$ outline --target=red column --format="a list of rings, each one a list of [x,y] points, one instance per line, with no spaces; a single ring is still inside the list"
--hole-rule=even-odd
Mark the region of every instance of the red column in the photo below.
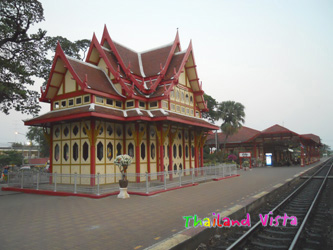
[[[183,159],[183,170],[187,169],[186,168],[186,155],[185,140],[185,127],[182,132],[182,141],[183,155],[182,153]],[[184,172],[184,176],[186,175],[184,170],[183,174]]]
[[[53,173],[53,162],[52,164],[53,160],[53,127],[50,127],[50,152],[49,165],[50,163],[49,168],[49,173]],[[50,176],[49,179],[49,183],[52,184],[52,176]]]
[[[90,152],[91,162],[90,169],[90,173],[91,175],[95,175],[95,138],[94,134],[95,126],[95,120],[91,120],[91,129],[90,127],[91,133],[91,139]],[[90,184],[92,186],[96,185],[95,184],[95,178],[93,177],[91,177]]]
[[[255,167],[257,167],[257,146],[258,145],[254,144],[254,153],[255,163]]]
[[[161,124],[160,129],[161,138],[160,149],[160,172],[164,172],[164,159],[163,144],[164,144],[163,137],[163,127]],[[161,181],[164,181],[164,174],[161,179]]]
[[[151,170],[150,167],[151,167],[150,164],[150,153],[151,155],[150,148],[151,150],[150,145],[150,127],[148,123],[147,126],[147,131],[146,129],[147,133],[146,132],[147,140],[147,171],[149,174]],[[148,176],[149,182],[150,180],[150,176]]]
[[[50,143],[49,141],[50,145],[49,154],[50,154],[49,163],[50,164],[49,167],[49,173],[52,173],[53,171],[53,162],[52,164],[53,160],[53,127],[50,127]]]
[[[200,147],[200,152],[201,156],[200,154],[201,162],[201,167],[205,166],[204,165],[203,160],[203,146]]]
[[[170,127],[169,138],[169,167],[168,171],[172,171],[173,170],[173,157],[172,159],[173,155],[172,144],[173,144],[171,136],[171,129]],[[169,175],[169,180],[172,180],[173,178],[172,172]]]
[[[194,141],[195,149],[194,147],[195,151],[195,156],[194,154],[195,158],[195,164],[194,168],[198,168],[198,151],[197,144],[198,146],[197,141],[198,139],[196,133],[194,133]],[[195,173],[196,177],[197,175],[197,170]]]
[[[191,141],[192,135],[191,137],[191,132],[192,131],[188,130],[189,138],[188,136],[189,140],[189,161],[190,159],[189,166],[191,170],[192,167],[192,146]]]
[[[135,132],[136,139],[135,152],[136,169],[136,174],[139,174],[140,172],[140,151],[139,146],[141,142],[139,140],[139,124],[137,123],[135,124],[135,128],[136,134]],[[136,182],[140,182],[140,178],[138,175],[136,178]]]

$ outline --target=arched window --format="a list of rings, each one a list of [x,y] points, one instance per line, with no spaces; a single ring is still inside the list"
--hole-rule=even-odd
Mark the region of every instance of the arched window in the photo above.
[[[177,171],[177,165],[175,163],[173,167],[175,172]]]
[[[78,157],[79,153],[79,148],[77,143],[75,142],[73,146],[73,157],[74,161],[78,161],[77,160],[79,156]]]
[[[179,158],[182,158],[182,148],[180,144],[178,147],[178,150]]]
[[[86,141],[83,145],[82,150],[83,148],[83,152],[82,155],[84,160],[86,161],[88,159],[89,155],[89,147],[87,142]]]
[[[121,151],[122,151],[122,147],[120,143],[118,143],[117,146],[117,156],[122,154]]]
[[[132,157],[133,159],[134,155],[134,145],[131,143],[129,143],[128,148],[128,155]]]
[[[142,143],[141,146],[141,158],[144,159],[145,159],[146,154],[145,149],[146,148],[144,143]]]
[[[155,159],[155,146],[152,142],[151,147],[151,158],[154,159]]]
[[[59,159],[60,151],[59,146],[60,145],[56,144],[54,152],[55,152],[54,155],[55,162],[56,161],[60,160]]]
[[[173,146],[173,157],[176,158],[177,156],[177,148],[175,144]]]
[[[100,141],[97,145],[97,157],[100,162],[103,158],[103,154],[104,150],[103,147],[103,143],[101,142]]]
[[[185,155],[187,159],[189,155],[189,148],[187,144],[185,147]]]
[[[113,157],[113,146],[111,142],[109,142],[107,146],[107,158],[111,161]]]
[[[66,162],[69,158],[69,147],[67,143],[66,142],[63,148],[63,157]]]
[[[153,128],[150,129],[150,134],[151,138],[154,138],[155,136],[155,129]]]
[[[194,154],[195,152],[193,144],[191,150],[192,151],[191,154],[192,158],[194,158]]]

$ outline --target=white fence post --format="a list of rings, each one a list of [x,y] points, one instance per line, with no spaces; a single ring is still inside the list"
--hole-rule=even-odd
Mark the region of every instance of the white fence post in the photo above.
[[[166,175],[167,177],[165,170],[164,172],[164,189],[166,190],[167,189],[166,186]]]
[[[179,177],[179,186],[181,187],[182,186],[181,183],[181,179],[182,171],[178,171]]]
[[[22,171],[21,178],[21,188],[22,190],[24,186],[23,181],[24,183],[24,172],[22,169],[21,173]]]
[[[74,176],[74,192],[76,195],[77,191],[77,173],[75,173]]]
[[[57,184],[57,174],[55,171],[54,176],[54,192],[56,192],[57,188],[56,190]]]
[[[39,190],[39,172],[37,172],[37,185],[36,189]]]
[[[145,175],[146,181],[146,194],[150,193],[149,192],[149,185],[148,174],[146,171]]]

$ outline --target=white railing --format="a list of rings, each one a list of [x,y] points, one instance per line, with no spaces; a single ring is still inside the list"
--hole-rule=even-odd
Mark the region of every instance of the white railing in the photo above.
[[[56,192],[63,192],[100,195],[119,191],[119,185],[118,183],[121,178],[121,174],[98,174],[94,175],[72,174],[46,173],[41,172],[22,171],[18,172],[9,172],[7,181],[8,187],[14,187],[24,189],[44,190]],[[222,165],[211,166],[173,171],[169,171],[153,173],[145,173],[139,174],[131,173],[127,173],[128,185],[128,191],[148,194],[155,191],[161,190],[165,190],[192,184],[235,175],[237,174],[237,168],[235,164],[220,164]]]

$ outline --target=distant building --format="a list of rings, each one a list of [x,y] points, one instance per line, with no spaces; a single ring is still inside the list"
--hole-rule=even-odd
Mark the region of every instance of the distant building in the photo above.
[[[24,159],[35,158],[39,157],[38,156],[38,147],[34,146],[24,146],[20,147],[0,147],[0,155],[4,154],[4,152],[13,151],[17,151],[18,153],[22,153],[24,157]]]
[[[320,158],[319,148],[321,147],[321,141],[319,136],[312,134],[298,134],[286,128],[279,125],[274,125],[262,131],[255,130],[244,126],[238,130],[236,134],[228,137],[225,142],[226,137],[224,133],[210,134],[207,139],[206,144],[210,147],[216,147],[216,143],[221,151],[226,142],[226,154],[236,154],[238,157],[238,153],[243,152],[250,152],[255,164],[259,161],[266,162],[266,155],[271,158],[273,165],[283,164],[293,162],[292,153],[295,148],[302,148],[304,159],[304,164],[310,164],[319,160]]]
[[[208,132],[218,127],[202,119],[201,113],[207,109],[198,75],[191,42],[186,50],[181,50],[178,32],[173,42],[155,49],[139,53],[132,50],[112,40],[106,28],[99,43],[94,34],[85,63],[65,55],[59,43],[57,46],[49,79],[46,86],[42,91],[41,101],[50,103],[51,108],[50,112],[30,120],[25,121],[25,125],[44,127],[52,146],[50,154],[51,171],[59,173],[99,174],[119,173],[118,168],[114,166],[113,161],[117,155],[128,154],[133,157],[133,162],[128,171],[134,173],[152,173],[168,170],[176,170],[203,167],[203,146]],[[113,178],[102,182],[108,183],[114,182]],[[89,184],[94,185],[92,179]],[[141,181],[139,177],[135,181]]]

